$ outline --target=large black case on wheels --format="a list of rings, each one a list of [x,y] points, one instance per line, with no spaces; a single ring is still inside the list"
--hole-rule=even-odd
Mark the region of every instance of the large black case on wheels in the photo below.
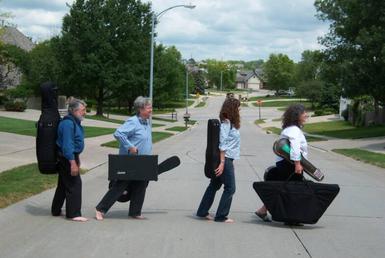
[[[254,182],[253,187],[271,214],[273,220],[283,222],[294,223],[315,224],[320,218],[337,195],[340,189],[337,184],[326,184],[316,183],[309,181],[268,181],[266,182]]]
[[[219,142],[220,126],[220,121],[217,119],[209,119],[208,121],[207,134],[207,145],[205,157],[205,165],[204,170],[206,177],[210,178],[214,178],[215,176],[215,169],[219,166],[220,160]]]
[[[60,121],[60,115],[58,111],[57,96],[57,87],[52,83],[48,82],[41,85],[42,104],[42,112],[39,119],[37,123],[36,148],[36,152],[38,164],[39,169],[42,174],[52,174],[57,173],[57,145],[56,147],[57,131],[58,125]]]

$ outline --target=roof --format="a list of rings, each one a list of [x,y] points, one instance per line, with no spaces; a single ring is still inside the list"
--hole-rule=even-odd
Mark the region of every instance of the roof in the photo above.
[[[35,45],[31,40],[31,39],[26,36],[17,29],[16,27],[4,26],[3,31],[0,36],[0,40],[4,43],[16,46],[22,49],[27,51],[31,51],[34,47]]]
[[[248,81],[251,77],[256,76],[261,80],[263,80],[262,77],[262,69],[254,69],[256,70],[248,71],[238,71],[237,74],[236,82],[244,82]]]

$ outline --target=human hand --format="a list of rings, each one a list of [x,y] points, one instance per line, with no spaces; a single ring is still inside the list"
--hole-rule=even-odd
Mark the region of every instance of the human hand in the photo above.
[[[215,168],[215,173],[216,177],[219,177],[223,172],[224,168],[224,164],[222,161],[216,169]]]
[[[299,161],[297,162],[295,162],[295,173],[298,174],[302,174],[303,168],[303,167]]]
[[[129,151],[130,154],[137,154],[138,153],[138,149],[135,147],[130,147],[128,151]]]
[[[79,167],[77,163],[75,162],[77,161],[71,160],[70,163],[70,170],[71,170],[70,172],[71,176],[78,176],[79,174]]]

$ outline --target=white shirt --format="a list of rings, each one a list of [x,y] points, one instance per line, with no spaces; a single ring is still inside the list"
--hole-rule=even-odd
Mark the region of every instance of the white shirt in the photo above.
[[[284,129],[283,129],[280,135],[280,138],[284,138],[289,139],[291,147],[290,154],[290,159],[294,161],[298,161],[301,160],[301,153],[306,159],[308,153],[307,142],[305,137],[302,131],[299,127],[295,126],[290,126]],[[283,160],[283,158],[278,156],[277,157],[277,161],[279,161]]]

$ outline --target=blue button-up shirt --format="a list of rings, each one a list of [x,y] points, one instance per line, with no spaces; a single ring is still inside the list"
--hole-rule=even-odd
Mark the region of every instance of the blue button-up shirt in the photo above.
[[[80,154],[84,148],[84,131],[80,121],[72,115],[68,115],[59,123],[58,130],[58,137],[56,143],[66,159],[71,160],[75,160],[74,153]],[[74,128],[75,125],[75,130]]]
[[[240,134],[238,129],[237,129],[233,126],[231,126],[230,121],[226,120],[221,123],[220,131],[219,148],[220,150],[225,152],[225,157],[235,159],[239,159],[240,157]]]
[[[138,148],[138,155],[151,155],[152,151],[152,137],[150,124],[148,119],[142,119],[138,116],[131,117],[122,125],[115,131],[114,136],[119,142],[119,154],[124,155],[129,154],[129,148],[134,147]]]

